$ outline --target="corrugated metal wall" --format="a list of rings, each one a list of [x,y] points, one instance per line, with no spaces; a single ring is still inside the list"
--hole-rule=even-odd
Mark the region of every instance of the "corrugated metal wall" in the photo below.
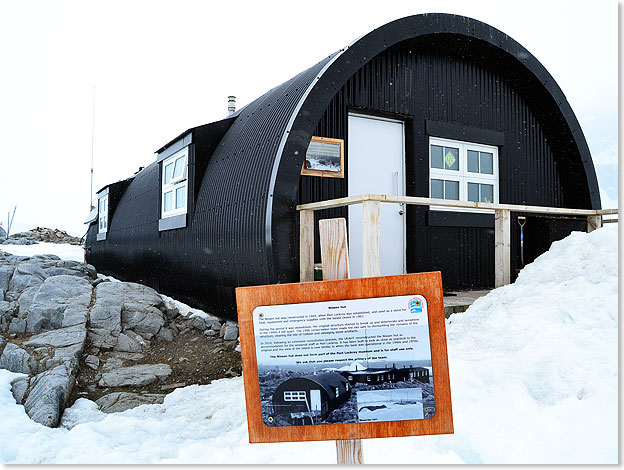
[[[467,44],[465,38],[448,37],[445,41],[439,36],[433,41],[423,38],[402,43],[387,50],[359,70],[343,87],[328,107],[318,125],[314,135],[347,139],[347,113],[351,109],[395,114],[406,122],[406,181],[407,195],[428,197],[428,136],[425,130],[425,120],[451,123],[505,133],[505,145],[500,148],[500,201],[506,203],[557,206],[565,206],[558,159],[567,158],[580,160],[574,146],[568,145],[566,135],[547,135],[540,121],[546,118],[541,100],[546,99],[527,73],[498,63],[496,48],[486,45]],[[410,206],[407,215],[407,264],[409,272],[442,270],[445,288],[484,288],[494,286],[494,229],[465,226],[428,226],[427,208]],[[303,176],[300,182],[299,203],[347,196],[347,179],[320,178]],[[586,193],[575,191],[564,199],[572,208],[590,204],[582,199]],[[316,218],[347,217],[346,208],[321,212]],[[317,242],[316,261],[321,261]],[[346,154],[348,172],[349,155]]]

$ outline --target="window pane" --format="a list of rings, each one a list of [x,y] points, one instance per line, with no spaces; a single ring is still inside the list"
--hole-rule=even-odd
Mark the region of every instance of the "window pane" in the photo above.
[[[432,179],[431,182],[431,196],[432,198],[436,198],[443,199],[444,197],[444,181],[442,180]]]
[[[486,174],[493,174],[493,153],[481,152],[480,155],[480,172]]]
[[[177,159],[176,158],[175,165],[173,172],[173,178],[175,179],[180,177],[183,175],[183,171],[185,162],[185,157],[181,157]]]
[[[455,181],[444,181],[445,185],[445,199],[448,199],[459,200],[459,182]]]
[[[493,197],[493,185],[483,184],[480,185],[481,193],[481,202],[487,202],[491,203],[494,202]]]
[[[170,191],[164,194],[164,211],[166,212],[172,210],[173,206],[173,191]]]
[[[479,173],[479,152],[470,150],[468,150],[467,153],[467,168],[469,172]]]
[[[164,171],[164,183],[167,184],[170,182],[172,176],[173,164],[174,163],[169,163],[171,164],[166,165]]]
[[[176,209],[182,208],[185,207],[186,203],[186,185],[182,185],[184,186],[179,187],[175,190],[176,194],[176,203],[175,205]]]
[[[443,155],[443,147],[435,145],[431,145],[431,168],[437,168],[442,169],[444,168]]]
[[[459,158],[458,156],[459,152],[458,148],[444,147],[444,169],[459,171]]]
[[[479,184],[475,183],[468,183],[468,200],[471,201],[475,202],[479,202],[480,198],[479,197]]]

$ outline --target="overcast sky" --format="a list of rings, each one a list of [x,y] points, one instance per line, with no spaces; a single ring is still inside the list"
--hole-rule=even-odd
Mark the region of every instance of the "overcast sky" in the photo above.
[[[224,118],[227,114],[227,95],[234,94],[240,107],[375,28],[401,17],[428,12],[448,12],[472,17],[500,29],[521,43],[549,70],[566,95],[584,131],[595,163],[603,196],[603,207],[615,207],[617,195],[618,4],[611,0],[575,1],[530,0],[516,1],[441,0],[431,1],[322,1],[309,2],[245,1],[12,1],[0,0],[0,220],[6,228],[7,212],[17,207],[12,233],[40,226],[60,228],[80,237],[87,230],[83,223],[89,211],[92,111],[92,93],[95,84],[94,191],[107,184],[125,178],[155,159],[154,151],[186,129]]]

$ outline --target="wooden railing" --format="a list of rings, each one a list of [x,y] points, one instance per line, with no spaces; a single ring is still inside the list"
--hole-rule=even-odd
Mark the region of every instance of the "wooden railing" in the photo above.
[[[380,203],[387,203],[434,206],[467,209],[488,209],[494,211],[495,219],[495,286],[497,287],[510,283],[511,263],[510,237],[511,233],[510,221],[512,212],[578,216],[587,218],[587,231],[590,232],[602,226],[602,217],[606,215],[617,215],[618,209],[593,210],[552,207],[456,201],[420,197],[367,194],[359,196],[353,196],[299,205],[297,209],[300,213],[300,281],[305,282],[314,280],[314,211],[358,204],[363,204],[363,273],[365,277],[380,276]],[[611,219],[604,222],[618,221]]]

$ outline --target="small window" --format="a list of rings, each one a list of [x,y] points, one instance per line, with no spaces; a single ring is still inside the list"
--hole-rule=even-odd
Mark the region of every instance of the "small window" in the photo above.
[[[162,207],[161,216],[162,218],[185,214],[187,211],[187,196],[188,182],[187,178],[188,156],[188,148],[187,146],[170,157],[163,161],[162,186]]]
[[[284,401],[306,401],[306,392],[304,391],[284,391]]]
[[[106,233],[108,226],[108,193],[98,198],[98,233]]]
[[[498,177],[498,148],[494,146],[430,137],[429,153],[430,167],[430,197],[438,199],[494,203],[498,203],[499,182]],[[431,207],[437,210],[470,211],[485,212],[482,210],[462,209],[443,207]]]

